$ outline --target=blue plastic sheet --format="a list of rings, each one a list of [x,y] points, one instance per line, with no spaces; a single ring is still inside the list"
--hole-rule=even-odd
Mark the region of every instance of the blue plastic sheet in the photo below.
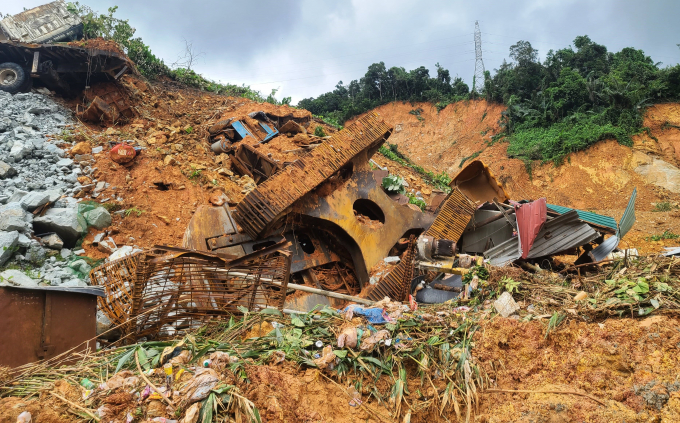
[[[354,314],[360,315],[365,317],[370,323],[375,324],[383,324],[392,321],[387,314],[382,308],[366,308],[359,306],[355,304],[352,304],[341,310],[341,313],[345,313],[347,310],[351,309]]]

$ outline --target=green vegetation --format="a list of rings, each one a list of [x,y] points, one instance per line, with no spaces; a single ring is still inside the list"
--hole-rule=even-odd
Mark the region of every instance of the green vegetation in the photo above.
[[[645,240],[650,241],[658,241],[663,240],[676,239],[680,238],[680,234],[676,234],[670,231],[666,230],[662,234],[658,235],[653,235],[650,237],[645,238]]]
[[[188,67],[179,67],[173,70],[165,64],[163,60],[154,55],[151,50],[140,37],[134,37],[136,29],[129,24],[129,20],[120,19],[114,16],[117,10],[117,6],[110,7],[107,14],[99,14],[86,5],[77,2],[68,4],[68,10],[80,17],[83,22],[84,39],[100,38],[115,41],[135,64],[142,75],[150,79],[166,76],[186,85],[214,93],[247,98],[261,102],[266,101],[279,104],[273,97],[277,90],[273,90],[269,97],[265,98],[260,93],[244,85],[240,86],[229,84],[224,84],[206,79]],[[290,98],[284,98],[283,102],[290,103]]]
[[[407,72],[403,67],[386,68],[383,61],[369,66],[365,76],[346,85],[341,80],[336,86],[335,90],[321,95],[316,98],[303,99],[298,103],[298,107],[306,109],[317,115],[322,115],[329,119],[342,123],[355,116],[379,106],[394,101],[420,102],[425,101],[434,103],[439,111],[450,103],[470,98],[470,89],[460,77],[452,78],[449,71],[436,64],[437,72],[436,77],[430,77],[428,69],[423,66]],[[417,114],[420,120],[424,119]]]
[[[670,211],[674,208],[671,204],[670,202],[660,202],[655,204],[653,211],[656,212],[666,212]]]
[[[134,213],[138,216],[136,217],[140,217],[144,212],[143,210],[139,209],[135,206],[131,207],[133,208],[126,209],[124,213],[126,217],[128,217],[133,213]]]
[[[424,178],[426,182],[434,187],[447,193],[451,191],[449,185],[452,179],[445,173],[435,174],[433,172],[424,170],[422,167],[414,163],[407,157],[400,152],[396,144],[386,143],[380,147],[379,152],[387,158],[400,164],[411,168],[420,174]]]
[[[316,126],[314,131],[314,135],[318,137],[325,137],[326,135],[326,134],[323,127],[321,126]]]
[[[584,149],[600,140],[612,138],[627,146],[631,144],[631,136],[642,131],[642,113],[646,105],[656,102],[680,100],[680,65],[662,68],[641,50],[629,47],[615,53],[594,42],[587,36],[578,36],[573,45],[556,51],[550,50],[543,62],[539,61],[538,52],[528,41],[520,41],[510,47],[509,58],[492,74],[487,71],[481,96],[491,102],[506,104],[507,108],[501,117],[502,134],[496,134],[490,143],[495,143],[502,137],[509,142],[508,154],[528,162],[535,160],[560,162],[570,153]],[[302,99],[298,105],[317,114],[336,117],[341,122],[383,104],[394,101],[428,101],[439,110],[451,102],[476,98],[477,94],[471,91],[460,78],[451,79],[450,72],[437,64],[437,77],[430,77],[428,69],[421,67],[408,72],[398,66],[386,70],[384,62],[370,65],[365,76],[346,85],[339,81],[334,90],[314,98]],[[409,112],[422,120],[417,108]]]

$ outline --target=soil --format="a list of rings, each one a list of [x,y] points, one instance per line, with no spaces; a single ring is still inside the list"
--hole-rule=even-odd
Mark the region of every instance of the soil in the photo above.
[[[230,200],[228,204],[235,205],[247,194],[246,186],[251,179],[234,173],[228,154],[214,155],[207,140],[207,128],[220,120],[257,111],[310,119],[311,114],[304,110],[252,101],[247,99],[221,96],[186,88],[180,88],[169,82],[148,83],[128,74],[122,79],[128,95],[128,102],[137,110],[137,117],[126,121],[122,120],[111,126],[81,122],[71,132],[57,136],[71,142],[88,141],[94,146],[103,146],[104,152],[94,155],[95,179],[110,184],[95,200],[109,203],[113,210],[120,209],[118,214],[113,213],[113,238],[117,245],[136,245],[140,247],[150,247],[154,245],[179,245],[191,216],[199,205],[208,204],[210,196],[217,191],[224,192]],[[283,153],[288,150],[300,150],[300,146],[284,135],[276,137],[267,143],[258,145],[258,151],[280,162],[293,161],[306,151]],[[130,167],[112,162],[108,154],[112,144],[126,142],[143,148]],[[87,256],[95,258],[106,258],[109,253],[100,251],[91,244],[95,234],[102,232],[91,228],[83,243]],[[333,127],[311,120],[308,130],[312,131],[321,124],[328,135],[336,131]],[[257,141],[248,136],[244,142],[254,145]],[[66,104],[75,110],[77,102]]]

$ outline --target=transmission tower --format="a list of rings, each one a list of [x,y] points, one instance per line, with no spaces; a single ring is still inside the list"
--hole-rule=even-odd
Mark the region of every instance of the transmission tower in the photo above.
[[[477,93],[481,93],[484,86],[484,75],[485,71],[482,56],[481,37],[481,33],[478,22],[477,20],[475,23],[475,31],[474,35],[475,47],[476,60],[475,64],[474,83],[474,89]]]

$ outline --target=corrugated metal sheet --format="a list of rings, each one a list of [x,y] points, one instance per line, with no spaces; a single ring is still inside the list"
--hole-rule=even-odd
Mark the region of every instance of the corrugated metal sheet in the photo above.
[[[551,255],[583,245],[596,239],[599,235],[591,226],[586,223],[581,222],[576,211],[571,211],[546,222],[544,226],[535,239],[534,244],[528,255],[528,258],[537,258]]]
[[[535,239],[527,258],[535,258],[547,256],[585,244],[597,238],[598,233],[587,224],[580,221],[577,212],[573,210],[567,213],[547,221]],[[521,257],[519,239],[513,238],[485,252],[485,257],[490,260],[491,265],[503,266]]]
[[[618,246],[619,242],[619,238],[616,236],[611,236],[594,249],[588,253],[593,262],[597,262],[603,260]]]
[[[617,228],[616,220],[614,218],[586,211],[580,210],[576,210],[580,219],[586,222],[591,223],[598,226],[607,227],[616,230]],[[551,204],[547,204],[547,208],[558,213],[563,214],[575,209]]]
[[[488,250],[484,253],[485,257],[489,260],[490,264],[495,266],[502,267],[520,258],[521,257],[519,241],[519,238],[513,237],[495,247]]]
[[[545,198],[541,198],[533,202],[515,206],[515,211],[520,239],[520,243],[522,254],[522,258],[527,258],[535,239],[539,233],[543,225],[546,221],[547,213],[547,202]]]
[[[622,239],[625,235],[632,227],[635,222],[636,218],[634,209],[637,192],[636,188],[635,188],[629,200],[628,204],[619,224],[619,228],[617,232],[617,238]]]
[[[609,238],[602,243],[597,247],[588,253],[588,256],[595,262],[603,260],[612,252],[614,251],[623,237],[632,227],[636,219],[634,207],[637,193],[636,189],[634,189],[617,229],[616,235]]]
[[[501,214],[497,211],[479,209],[474,214],[473,218],[468,225],[463,234],[460,247],[460,251],[466,253],[483,253],[487,248],[487,244],[490,243],[490,247],[494,247],[499,245],[506,240],[512,237],[513,227],[503,218],[479,227],[475,227],[475,222],[482,222],[487,219]],[[509,217],[513,222],[516,218],[513,212]]]

